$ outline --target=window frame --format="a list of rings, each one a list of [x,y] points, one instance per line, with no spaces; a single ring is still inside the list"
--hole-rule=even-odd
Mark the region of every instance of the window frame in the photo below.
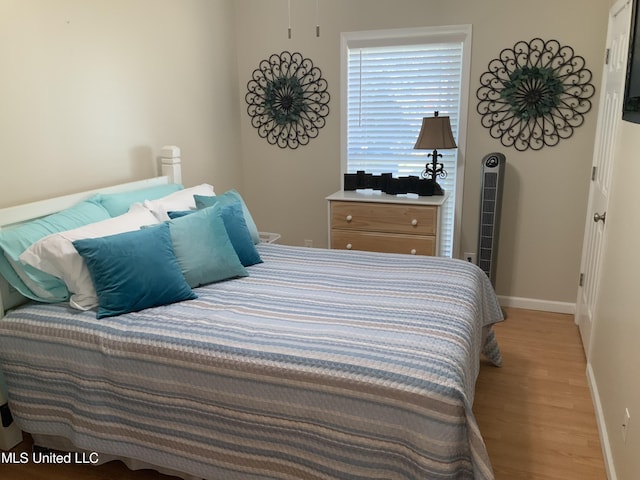
[[[348,120],[348,49],[356,48],[427,43],[441,43],[451,41],[462,42],[462,49],[459,123],[457,143],[456,186],[454,200],[453,234],[451,251],[454,258],[460,258],[460,242],[462,219],[462,208],[466,151],[471,62],[472,28],[470,24],[460,25],[392,29],[346,32],[341,32],[341,63],[340,82],[341,102],[340,106],[341,126],[341,136],[340,147],[341,151],[340,184],[343,189],[344,174],[347,170],[348,142],[347,130]],[[425,116],[429,116],[430,112],[425,112]]]

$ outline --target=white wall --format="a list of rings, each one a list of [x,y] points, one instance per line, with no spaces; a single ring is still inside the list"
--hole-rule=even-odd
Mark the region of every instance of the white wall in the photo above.
[[[599,297],[592,337],[590,360],[598,392],[618,480],[634,480],[640,478],[640,384],[638,374],[640,367],[640,317],[638,305],[640,258],[636,253],[640,236],[640,194],[638,188],[640,177],[640,125],[625,122],[621,122],[617,156],[612,179],[611,193],[607,213]],[[628,428],[627,441],[623,443],[622,428],[625,408],[629,408],[632,418]]]
[[[517,2],[505,0],[393,0],[323,0],[319,2],[320,39],[315,36],[316,14],[314,0],[292,1],[293,39],[287,39],[287,1],[236,0],[237,41],[240,90],[242,150],[246,199],[261,229],[282,232],[284,243],[303,245],[303,239],[312,239],[316,247],[327,244],[327,207],[324,198],[340,188],[340,32],[438,25],[473,24],[472,64],[461,251],[476,251],[481,158],[489,152],[499,151],[507,155],[507,167],[496,291],[501,295],[570,303],[575,302],[594,135],[597,115],[597,94],[593,97],[594,107],[572,137],[556,146],[536,152],[521,152],[503,146],[481,126],[475,95],[480,76],[503,48],[511,47],[519,40],[529,41],[533,38],[556,39],[585,58],[598,89],[604,48],[609,0],[590,1],[586,10],[584,0]],[[299,52],[313,60],[329,83],[331,113],[318,138],[294,151],[267,144],[251,125],[244,99],[246,84],[260,61],[284,50]]]
[[[165,144],[176,144],[182,148],[185,185],[211,181],[220,188],[241,187],[241,169],[238,154],[237,126],[240,114],[237,107],[238,82],[236,78],[232,0],[1,0],[0,5],[0,143],[1,147],[0,208],[67,193],[156,175],[158,150]]]

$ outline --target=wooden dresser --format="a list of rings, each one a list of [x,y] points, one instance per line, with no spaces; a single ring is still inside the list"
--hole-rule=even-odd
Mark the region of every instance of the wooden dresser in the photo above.
[[[391,195],[371,190],[358,190],[356,191],[339,191],[327,197],[329,212],[329,244],[330,248],[424,255],[438,255],[440,228],[440,209],[447,199],[448,195],[441,196]]]

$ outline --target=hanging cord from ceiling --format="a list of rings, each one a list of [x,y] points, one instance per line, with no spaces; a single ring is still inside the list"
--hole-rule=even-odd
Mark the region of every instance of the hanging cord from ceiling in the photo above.
[[[292,0],[288,0],[288,26],[287,31],[288,39],[292,39]],[[320,37],[320,27],[319,20],[320,16],[319,11],[319,0],[315,0],[315,11],[316,25],[315,29],[316,33],[316,37]]]
[[[288,0],[288,39],[291,39],[292,37],[291,17],[291,0]]]

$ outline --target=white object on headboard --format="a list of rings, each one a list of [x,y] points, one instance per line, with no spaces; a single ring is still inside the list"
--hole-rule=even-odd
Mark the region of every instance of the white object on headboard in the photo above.
[[[170,181],[169,183],[175,183],[182,184],[181,173],[181,167],[180,148],[176,146],[164,146],[161,150],[161,167],[162,175],[169,177]]]
[[[149,187],[174,183],[181,183],[181,167],[180,148],[176,146],[164,146],[161,151],[161,176],[151,178],[103,188],[95,189],[17,206],[0,209],[0,230],[31,220],[46,216],[68,208],[93,196],[98,193],[118,193],[136,190]],[[0,276],[0,319],[4,316],[5,311],[25,301],[25,299]]]

